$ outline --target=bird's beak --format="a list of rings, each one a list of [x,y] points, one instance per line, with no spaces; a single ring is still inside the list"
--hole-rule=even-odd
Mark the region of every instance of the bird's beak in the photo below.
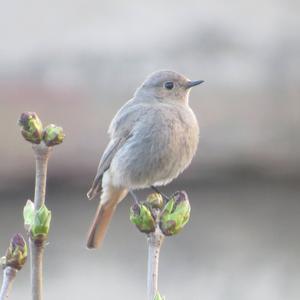
[[[204,80],[196,80],[194,81],[188,81],[186,86],[187,88],[188,89],[195,86],[200,84],[204,82]]]

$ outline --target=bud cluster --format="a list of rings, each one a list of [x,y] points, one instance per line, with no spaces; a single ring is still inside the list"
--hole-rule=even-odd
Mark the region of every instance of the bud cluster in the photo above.
[[[182,229],[188,221],[190,216],[190,210],[191,210],[187,194],[183,191],[178,191],[173,194],[170,198],[165,205],[162,196],[158,193],[154,193],[150,194],[144,202],[139,203],[135,203],[130,209],[130,219],[132,223],[136,225],[139,230],[144,233],[148,234],[155,231],[158,226],[163,234],[166,236],[174,235],[181,231]]]
[[[17,234],[15,235],[14,235],[10,242],[9,246],[4,257],[1,258],[0,262],[3,269],[7,267],[9,267],[13,268],[17,270],[21,270],[25,263],[27,258],[27,246],[25,241],[22,235],[21,234]]]
[[[23,210],[24,223],[25,227],[25,228],[30,235],[33,240],[46,240],[48,236],[48,234],[50,227],[51,217],[51,213],[45,205],[42,205],[37,212],[34,208],[34,204],[31,200],[27,200],[27,202]]]
[[[21,126],[21,132],[24,138],[28,141],[34,144],[39,144],[43,141],[49,147],[57,145],[63,142],[65,135],[62,128],[52,124],[48,125],[44,129],[41,121],[35,112],[25,112],[21,114],[18,124]]]

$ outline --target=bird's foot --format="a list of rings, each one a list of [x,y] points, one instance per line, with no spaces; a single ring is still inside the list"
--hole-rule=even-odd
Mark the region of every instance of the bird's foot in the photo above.
[[[168,196],[160,191],[157,187],[153,186],[151,186],[151,187],[154,191],[158,193],[168,202],[170,200],[169,196]]]
[[[139,200],[135,193],[131,190],[129,190],[129,192],[135,204],[139,204]]]

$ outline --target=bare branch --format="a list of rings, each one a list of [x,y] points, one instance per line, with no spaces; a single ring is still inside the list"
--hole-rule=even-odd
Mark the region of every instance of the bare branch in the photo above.
[[[0,300],[4,300],[7,299],[12,288],[17,272],[17,271],[15,268],[8,266],[3,270],[3,280],[2,287],[0,293]]]

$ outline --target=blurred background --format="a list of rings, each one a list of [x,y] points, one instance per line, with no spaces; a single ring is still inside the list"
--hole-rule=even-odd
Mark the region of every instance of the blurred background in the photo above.
[[[189,169],[162,191],[169,194],[180,189],[186,190],[190,197],[192,208],[191,220],[183,232],[173,238],[167,238],[162,248],[159,279],[160,291],[170,300],[241,300],[295,300],[300,298],[300,242],[299,238],[300,218],[300,123],[300,34],[299,1],[292,0],[280,1],[201,1],[191,0],[181,1],[100,1],[64,0],[47,2],[34,0],[22,1],[2,1],[0,13],[0,232],[0,250],[3,255],[13,233],[20,231],[24,233],[21,214],[26,199],[34,197],[34,161],[31,147],[21,136],[16,123],[22,111],[36,111],[45,124],[53,123],[63,126],[66,136],[64,144],[54,149],[49,166],[47,205],[53,212],[53,220],[45,264],[45,299],[146,299],[146,240],[129,221],[128,212],[131,201],[125,201],[121,204],[111,225],[103,249],[89,253],[85,248],[86,233],[97,203],[88,202],[85,195],[95,174],[100,156],[108,140],[106,133],[110,121],[121,105],[131,98],[136,88],[148,74],[158,69],[173,69],[193,79],[204,79],[205,83],[192,91],[190,102],[202,127],[199,149]],[[29,264],[18,276],[11,299],[30,299]],[[150,191],[140,191],[139,195],[142,199]]]

